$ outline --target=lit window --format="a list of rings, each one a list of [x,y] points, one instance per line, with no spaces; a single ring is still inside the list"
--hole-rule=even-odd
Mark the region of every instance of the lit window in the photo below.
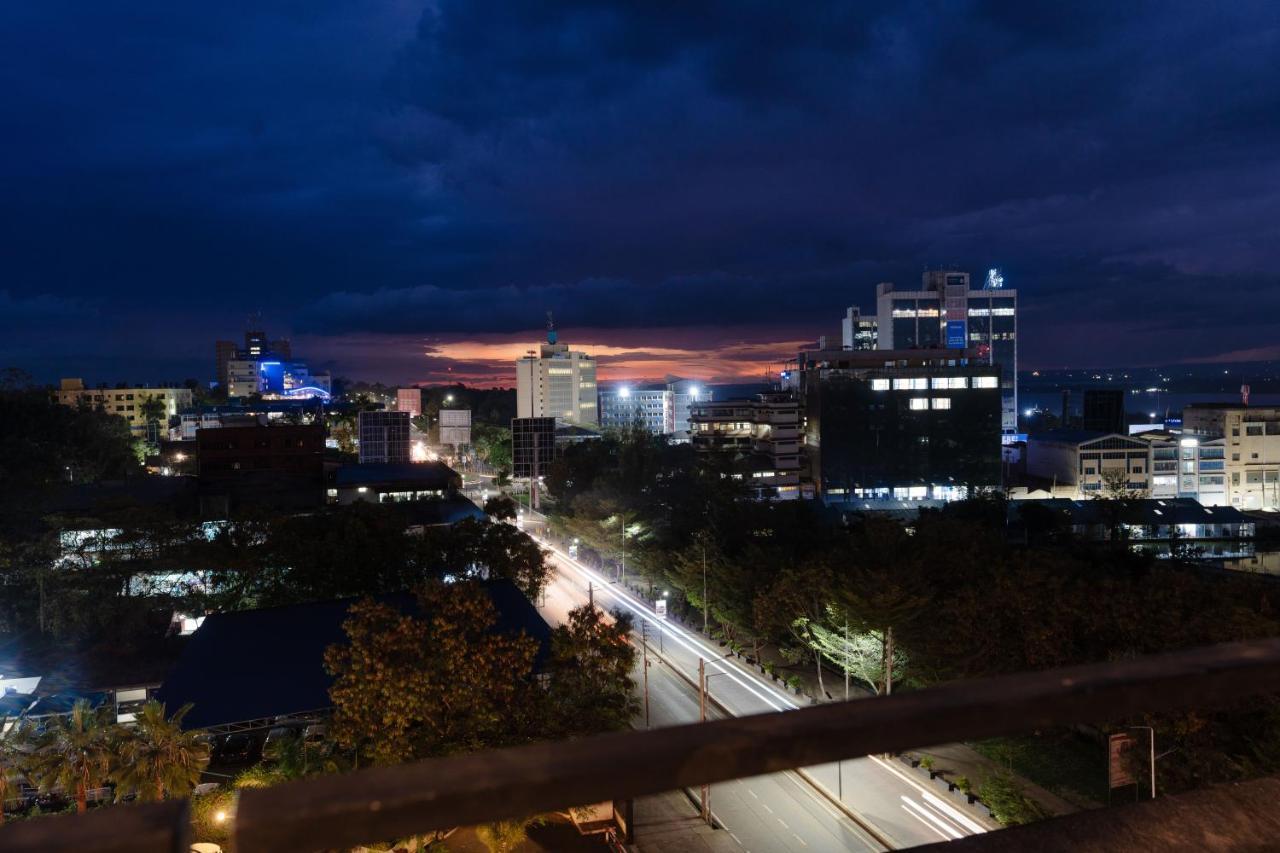
[[[934,377],[932,380],[932,386],[934,390],[943,389],[963,389],[967,387],[967,382],[965,377]]]
[[[924,410],[928,408],[928,398],[911,398],[909,402],[909,408],[912,410]]]
[[[885,391],[890,389],[890,380],[886,378],[877,378],[871,380],[871,389],[874,391]]]
[[[922,376],[917,378],[897,378],[893,380],[892,386],[894,390],[925,390],[927,387],[927,379]]]
[[[932,398],[932,408],[936,410],[945,409],[951,409],[951,399],[946,397],[941,398]]]
[[[981,388],[994,388],[998,387],[998,377],[990,376],[979,376],[973,378],[972,387],[976,389]]]

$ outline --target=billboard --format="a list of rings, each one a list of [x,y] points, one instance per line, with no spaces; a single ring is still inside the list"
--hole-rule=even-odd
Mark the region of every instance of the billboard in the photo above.
[[[946,323],[946,347],[954,349],[962,349],[966,347],[966,322],[962,320],[948,320]]]
[[[440,409],[439,414],[439,439],[441,445],[469,445],[471,441],[471,413],[469,409]]]

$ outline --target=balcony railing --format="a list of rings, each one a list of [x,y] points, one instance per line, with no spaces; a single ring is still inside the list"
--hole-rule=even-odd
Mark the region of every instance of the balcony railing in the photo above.
[[[1144,712],[1224,706],[1251,695],[1280,692],[1280,638],[1214,646],[1145,658],[961,682],[887,697],[816,706],[793,711],[470,754],[242,791],[233,818],[237,853],[331,849],[452,827],[516,818],[609,798],[623,799],[862,756],[1082,722],[1111,720]],[[37,820],[0,830],[0,848],[21,853],[67,849],[88,853],[185,851],[187,827],[184,802],[153,805],[106,808],[82,817]]]

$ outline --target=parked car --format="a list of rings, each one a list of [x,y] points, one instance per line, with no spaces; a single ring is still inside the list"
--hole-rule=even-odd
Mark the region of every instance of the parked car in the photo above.
[[[298,738],[298,730],[291,726],[274,726],[269,731],[263,746],[262,755],[263,761],[278,761],[281,757],[284,746],[287,742]]]
[[[226,736],[221,742],[217,751],[218,760],[222,763],[233,764],[248,763],[256,757],[256,741],[248,735],[239,733]]]

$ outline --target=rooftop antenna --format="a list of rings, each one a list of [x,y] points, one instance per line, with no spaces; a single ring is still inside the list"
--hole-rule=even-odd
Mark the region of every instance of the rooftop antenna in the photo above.
[[[546,313],[547,321],[547,339],[549,344],[555,344],[557,341],[557,333],[555,327],[552,311],[548,310]]]
[[[984,289],[1002,289],[1004,285],[1004,278],[1000,268],[991,268],[987,271]]]

